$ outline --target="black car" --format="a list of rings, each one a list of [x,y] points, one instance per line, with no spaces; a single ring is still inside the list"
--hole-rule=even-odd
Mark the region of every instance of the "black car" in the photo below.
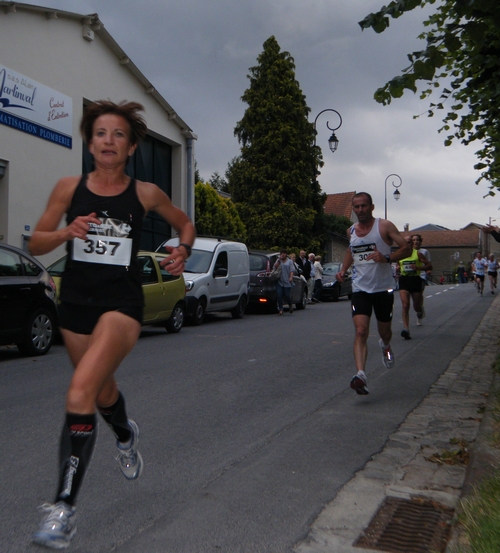
[[[275,263],[279,257],[279,253],[275,252],[270,252],[251,250],[249,252],[250,278],[250,284],[249,305],[255,307],[259,306],[273,312],[277,312],[277,305],[276,282],[270,280],[270,274]],[[294,274],[293,280],[295,285],[292,288],[292,301],[297,309],[304,309],[307,304],[307,284],[304,278]]]
[[[56,289],[54,281],[42,264],[21,249],[8,245],[0,244],[0,345],[16,344],[21,354],[29,356],[42,355],[48,352],[52,345],[55,336],[57,315],[55,299],[56,295]]]
[[[352,286],[350,272],[345,278],[344,283],[340,284],[336,279],[336,274],[342,269],[342,263],[338,262],[328,262],[323,265],[323,271],[322,282],[323,286],[321,294],[321,301],[332,301],[337,302],[340,297],[347,296],[350,300],[352,293]]]

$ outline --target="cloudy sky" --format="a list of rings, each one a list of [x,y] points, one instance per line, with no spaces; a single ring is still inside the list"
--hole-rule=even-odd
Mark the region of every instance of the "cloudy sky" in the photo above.
[[[235,124],[242,118],[246,105],[240,99],[248,84],[249,68],[255,65],[265,40],[274,34],[282,50],[290,52],[295,61],[297,78],[311,111],[311,122],[324,109],[334,109],[341,114],[343,123],[336,133],[340,143],[336,154],[329,151],[327,141],[331,134],[325,124],[336,127],[340,121],[333,112],[324,113],[317,120],[317,142],[322,148],[325,163],[319,181],[324,192],[368,191],[373,195],[376,215],[384,217],[385,184],[387,180],[388,217],[401,229],[407,222],[412,229],[431,222],[458,230],[470,222],[487,223],[490,219],[500,225],[500,197],[482,199],[489,189],[486,184],[474,185],[479,175],[473,168],[477,146],[443,146],[444,136],[437,133],[442,117],[428,118],[425,113],[429,104],[411,93],[385,107],[373,101],[373,92],[408,65],[407,54],[425,46],[417,37],[423,29],[422,22],[431,9],[418,9],[392,22],[390,28],[379,36],[371,30],[361,31],[357,22],[384,5],[384,0],[36,0],[29,3],[83,14],[97,13],[107,30],[148,79],[197,134],[196,158],[199,173],[206,181],[216,171],[224,175],[229,161],[239,153],[239,145],[234,135]],[[390,174],[400,175],[401,182],[399,203],[393,200],[394,185],[400,181]]]

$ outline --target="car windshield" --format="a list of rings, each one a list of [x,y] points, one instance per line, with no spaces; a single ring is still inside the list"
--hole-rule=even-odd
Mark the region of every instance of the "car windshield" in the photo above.
[[[213,256],[213,252],[206,251],[193,249],[190,257],[186,260],[184,272],[189,273],[207,273],[209,270],[211,262]]]
[[[267,257],[259,255],[251,254],[249,254],[249,260],[250,270],[253,271],[262,271],[267,269]]]
[[[48,271],[51,276],[62,276],[65,267],[67,256],[65,256],[55,262],[47,268]]]
[[[336,275],[340,270],[340,263],[326,263],[323,268],[323,275]]]

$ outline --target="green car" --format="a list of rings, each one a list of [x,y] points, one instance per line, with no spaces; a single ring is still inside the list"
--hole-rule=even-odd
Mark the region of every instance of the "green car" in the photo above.
[[[154,252],[141,251],[137,254],[142,277],[142,285],[145,301],[143,324],[147,325],[164,326],[169,333],[178,333],[184,324],[186,304],[185,299],[185,284],[183,276],[174,276],[159,265],[159,261],[168,255]],[[48,272],[52,277],[56,285],[58,299],[61,276],[64,270],[67,255],[47,267]]]

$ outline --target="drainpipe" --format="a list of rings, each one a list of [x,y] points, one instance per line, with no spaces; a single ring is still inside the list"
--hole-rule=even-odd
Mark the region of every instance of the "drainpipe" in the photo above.
[[[186,143],[186,212],[190,219],[195,223],[195,209],[194,178],[194,142],[198,136],[190,131],[186,131],[182,134],[187,138]]]

